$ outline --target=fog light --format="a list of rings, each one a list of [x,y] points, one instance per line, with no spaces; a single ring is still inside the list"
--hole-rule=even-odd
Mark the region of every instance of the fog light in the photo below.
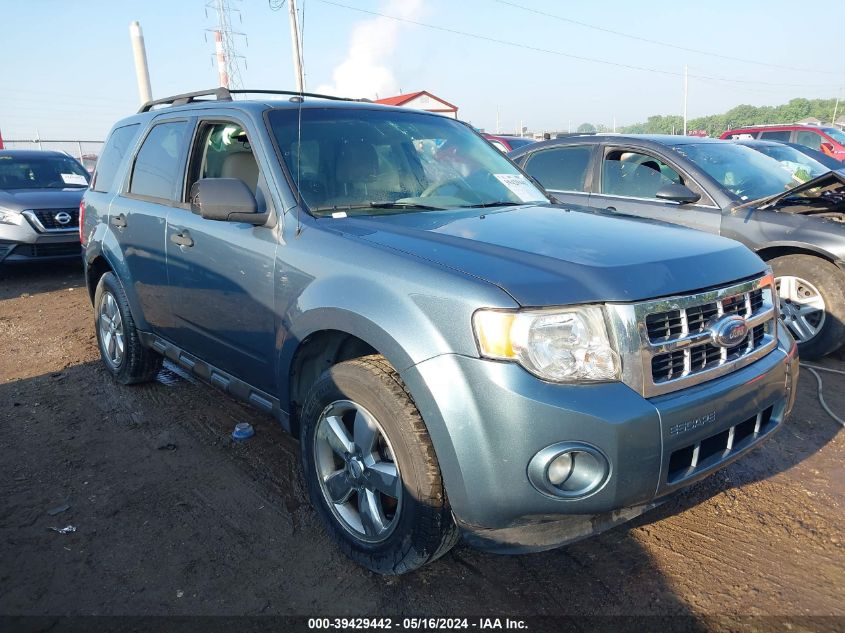
[[[611,473],[607,458],[596,448],[586,444],[570,442],[563,442],[549,446],[537,453],[528,465],[528,475],[531,482],[538,490],[548,495],[565,498],[580,498],[593,493],[602,487]]]
[[[569,479],[573,469],[573,454],[570,452],[566,452],[555,458],[549,465],[547,475],[549,482],[558,487]]]

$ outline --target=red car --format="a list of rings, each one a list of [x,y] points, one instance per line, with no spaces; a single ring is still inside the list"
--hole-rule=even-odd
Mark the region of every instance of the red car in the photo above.
[[[845,133],[837,128],[833,127],[808,125],[762,125],[758,126],[750,126],[728,130],[721,135],[720,139],[742,140],[755,139],[777,141],[797,144],[819,151],[840,161],[845,161]]]
[[[486,133],[482,133],[482,136],[490,142],[495,147],[504,153],[506,153],[528,144],[535,142],[534,138],[505,135],[494,135]]]

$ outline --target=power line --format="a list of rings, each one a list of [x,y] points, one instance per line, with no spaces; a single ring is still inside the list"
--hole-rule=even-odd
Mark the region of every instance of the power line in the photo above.
[[[531,51],[545,53],[591,63],[596,63],[630,70],[634,70],[676,77],[683,77],[683,72],[640,66],[584,56],[491,37],[436,25],[429,24],[407,18],[403,18],[344,4],[330,0],[317,0],[321,3],[375,16],[381,17],[430,29],[470,38],[504,45]],[[829,84],[789,84],[720,77],[690,74],[689,77],[738,84],[753,84],[780,87],[813,88],[829,87]]]
[[[594,30],[634,40],[694,53],[727,60],[784,70],[803,72],[811,72],[834,75],[843,75],[843,71],[831,71],[809,68],[802,68],[747,59],[679,45],[643,37],[576,20],[524,6],[507,0],[493,0],[499,3],[506,5],[528,12]]]

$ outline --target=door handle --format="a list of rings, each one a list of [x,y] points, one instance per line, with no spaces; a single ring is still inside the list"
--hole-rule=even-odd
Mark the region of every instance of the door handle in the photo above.
[[[124,213],[120,213],[110,218],[110,223],[114,226],[118,228],[125,228],[127,225],[126,217]]]
[[[194,242],[187,230],[183,230],[183,231],[179,233],[174,233],[170,235],[170,240],[181,247],[190,247],[194,245]]]
[[[606,210],[613,212],[617,211],[616,210],[616,208],[612,206],[608,206],[607,208],[606,206]]]

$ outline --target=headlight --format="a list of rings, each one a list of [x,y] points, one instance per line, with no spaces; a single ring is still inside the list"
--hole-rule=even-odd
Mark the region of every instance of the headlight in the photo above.
[[[0,224],[7,224],[20,225],[23,219],[22,214],[18,211],[7,209],[0,206]]]
[[[478,310],[473,316],[473,326],[481,355],[487,358],[517,362],[530,372],[542,379],[555,382],[594,382],[618,380],[620,376],[620,358],[611,345],[605,323],[603,308],[599,306],[580,306],[558,309],[527,311]]]

